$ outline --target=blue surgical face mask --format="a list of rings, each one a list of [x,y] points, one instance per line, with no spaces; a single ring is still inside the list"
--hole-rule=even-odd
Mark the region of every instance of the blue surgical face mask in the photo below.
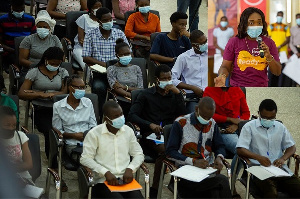
[[[208,124],[210,120],[206,120],[200,116],[200,113],[199,116],[197,116],[198,121],[203,125],[207,125]]]
[[[269,128],[274,125],[274,123],[275,119],[269,120],[261,118],[260,119],[261,125],[266,128]]]
[[[208,49],[208,43],[206,43],[201,45],[194,43],[198,46],[197,47],[193,47],[196,49],[201,52],[206,52]]]
[[[85,94],[85,90],[78,89],[74,89],[75,91],[76,92],[72,92],[72,93],[75,98],[75,99],[79,99],[83,98]]]
[[[148,13],[150,10],[150,6],[145,6],[143,7],[139,7],[139,12],[144,13]]]
[[[46,67],[49,71],[53,72],[58,70],[59,66],[56,67],[48,64],[47,63]]]
[[[20,12],[18,12],[12,11],[12,14],[17,18],[22,18],[24,14],[24,11]]]
[[[125,119],[124,115],[121,116],[115,119],[111,120],[107,117],[112,123],[111,126],[117,129],[120,129],[125,123]]]
[[[164,88],[168,85],[172,85],[172,80],[168,81],[159,81],[159,85],[158,86],[163,89],[166,89]]]
[[[263,28],[263,26],[248,26],[247,33],[251,38],[256,38],[261,35]]]
[[[130,62],[132,59],[131,55],[127,55],[129,56],[125,56],[119,57],[119,61],[122,65],[127,66]]]
[[[50,33],[49,29],[45,28],[37,28],[37,32],[38,36],[42,39],[46,38],[49,34]]]
[[[282,23],[283,18],[284,17],[280,16],[275,17],[277,18],[277,23]]]
[[[296,19],[297,26],[298,25],[300,25],[300,18]]]
[[[111,30],[113,26],[113,21],[110,22],[102,23],[102,25],[100,24],[103,29],[106,30]]]
[[[227,26],[228,24],[228,22],[226,21],[221,21],[220,24],[222,28],[223,26],[223,28]]]

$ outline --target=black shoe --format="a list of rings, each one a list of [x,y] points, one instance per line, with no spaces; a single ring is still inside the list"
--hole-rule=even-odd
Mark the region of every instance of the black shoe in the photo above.
[[[150,199],[156,199],[158,194],[158,190],[151,187],[150,188]]]

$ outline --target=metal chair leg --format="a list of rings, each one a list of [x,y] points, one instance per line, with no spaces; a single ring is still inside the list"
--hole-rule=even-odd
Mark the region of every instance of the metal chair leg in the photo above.
[[[164,163],[163,162],[162,166],[160,178],[159,182],[158,193],[157,198],[160,199],[161,199],[163,184],[164,177],[166,168],[166,164]]]
[[[177,197],[178,192],[177,194],[178,183],[177,185],[178,181],[178,179],[175,175],[174,177],[174,199],[177,199],[178,195]]]
[[[249,199],[249,191],[250,179],[251,173],[247,172],[247,180],[246,193],[246,199]]]
[[[146,186],[145,191],[145,199],[149,199],[150,197],[150,178],[149,174],[145,174],[145,188]]]
[[[235,185],[238,173],[237,174],[237,169],[239,160],[238,156],[237,158],[234,166],[234,170],[232,171],[231,184],[230,182],[231,186],[231,195],[232,193],[232,196],[235,191]]]
[[[48,199],[49,198],[50,188],[51,176],[49,172],[47,172],[46,182],[45,195]]]

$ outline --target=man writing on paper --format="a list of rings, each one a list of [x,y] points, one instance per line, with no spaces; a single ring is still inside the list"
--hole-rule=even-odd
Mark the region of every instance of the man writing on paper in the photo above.
[[[83,151],[80,162],[91,169],[96,173],[94,176],[94,180],[97,184],[92,188],[92,198],[143,198],[143,197],[140,191],[121,192],[111,192],[104,183],[105,179],[109,185],[115,186],[119,185],[117,178],[122,178],[125,183],[130,183],[133,179],[133,174],[140,166],[144,162],[144,157],[142,149],[138,142],[132,129],[125,124],[125,120],[122,109],[115,101],[107,101],[103,107],[104,118],[105,122],[89,131],[84,140],[83,145]]]
[[[225,146],[216,123],[212,118],[215,112],[215,103],[213,99],[209,97],[203,97],[199,102],[193,113],[177,118],[173,124],[167,145],[166,154],[174,160],[178,166],[183,165],[192,165],[204,169],[214,162],[216,168],[220,171],[223,167],[222,159],[224,159],[225,151]],[[224,175],[216,174],[216,176],[207,178],[200,182],[194,182],[183,179],[180,180],[178,184],[178,190],[181,197],[186,198],[199,198],[200,196],[204,198],[231,198],[231,196],[228,179]],[[212,152],[216,157],[214,160]]]
[[[275,121],[277,110],[277,105],[272,99],[264,99],[259,106],[259,118],[246,123],[242,129],[237,145],[237,154],[242,157],[249,158],[252,163],[259,164],[263,166],[268,166],[273,165],[284,169],[286,171],[290,171],[284,162],[295,153],[296,149],[295,144],[290,134],[287,129],[282,123]],[[300,179],[294,175],[291,177],[283,177],[271,178],[261,181],[256,177],[252,178],[254,182],[263,194],[263,198],[277,198],[277,191],[286,192],[293,198],[300,198]]]

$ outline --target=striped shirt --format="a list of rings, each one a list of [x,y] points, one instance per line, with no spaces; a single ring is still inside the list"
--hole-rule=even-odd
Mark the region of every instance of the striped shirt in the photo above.
[[[98,60],[99,61],[106,62],[110,60],[116,59],[115,50],[116,40],[121,37],[129,46],[129,44],[125,35],[122,31],[114,28],[111,29],[111,33],[108,39],[104,38],[100,31],[99,27],[89,30],[85,36],[83,47],[82,57],[91,57]]]
[[[18,19],[14,17],[11,13],[9,13],[0,17],[0,35],[2,35],[2,39],[4,42],[4,44],[12,48],[15,48],[14,43],[14,38],[17,37],[24,36],[28,36],[36,32],[35,20],[32,16],[25,14],[24,14],[22,18]]]

